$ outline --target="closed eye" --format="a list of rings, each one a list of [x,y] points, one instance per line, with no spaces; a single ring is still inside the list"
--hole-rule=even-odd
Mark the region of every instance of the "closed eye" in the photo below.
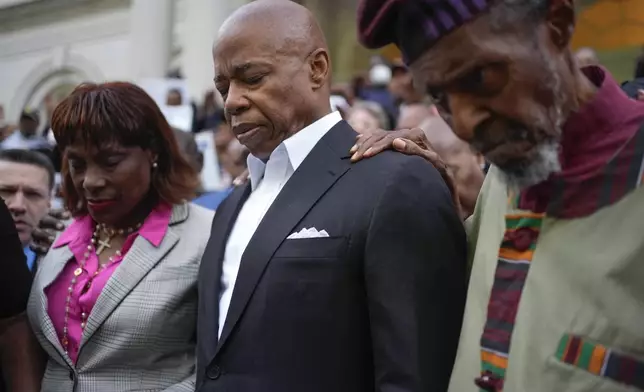
[[[255,85],[260,83],[263,79],[265,75],[256,75],[250,77],[246,80],[249,85]]]

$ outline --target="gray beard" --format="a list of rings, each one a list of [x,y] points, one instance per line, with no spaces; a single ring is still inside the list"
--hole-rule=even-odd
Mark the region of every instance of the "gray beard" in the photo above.
[[[544,82],[550,90],[555,92],[555,101],[548,111],[548,121],[541,121],[537,126],[542,129],[547,129],[547,127],[554,127],[557,137],[545,142],[537,147],[537,154],[534,160],[527,166],[514,171],[503,172],[510,190],[517,192],[546,180],[552,174],[561,171],[561,163],[559,157],[560,145],[560,141],[563,125],[565,121],[562,108],[565,101],[561,79],[553,62],[547,60],[545,56],[542,56],[545,66],[549,68],[551,78]]]
[[[504,175],[506,183],[511,191],[517,193],[524,189],[544,181],[552,174],[561,171],[561,166],[559,156],[559,144],[553,141],[539,146],[535,159],[527,167],[514,171],[501,171]]]

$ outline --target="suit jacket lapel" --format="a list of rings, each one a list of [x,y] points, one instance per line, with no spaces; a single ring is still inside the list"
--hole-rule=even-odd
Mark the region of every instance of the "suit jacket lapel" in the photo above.
[[[275,251],[318,200],[350,167],[348,152],[355,141],[356,133],[342,120],[329,131],[315,147],[288,181],[265,215],[250,241],[244,252],[221,337],[215,355],[219,352],[237,323],[265,269]]]
[[[200,320],[199,328],[204,328],[203,333],[198,333],[199,343],[199,349],[203,349],[209,363],[213,356],[217,345],[219,310],[219,296],[221,289],[221,278],[223,258],[228,237],[238,214],[245,201],[251,193],[251,185],[249,181],[246,185],[235,188],[222,205],[218,208],[213,221],[210,238],[200,265],[198,289],[199,293],[199,305],[198,312]]]
[[[50,286],[62,271],[71,258],[73,258],[73,253],[67,244],[59,248],[52,248],[43,262],[36,276],[36,281],[33,286],[43,288],[38,290],[33,290],[31,294],[33,300],[29,307],[34,306],[40,307],[29,313],[36,316],[32,323],[41,326],[44,337],[51,343],[51,346],[45,345],[44,348],[48,353],[51,358],[63,358],[68,365],[72,366],[69,356],[65,354],[48,312],[48,299],[44,289]]]
[[[81,341],[81,349],[122,301],[149,272],[178,242],[180,234],[172,227],[176,224],[185,221],[188,216],[188,204],[182,204],[174,206],[168,229],[160,245],[156,247],[141,236],[137,237],[132,246],[112,275],[101,292],[89,316]]]

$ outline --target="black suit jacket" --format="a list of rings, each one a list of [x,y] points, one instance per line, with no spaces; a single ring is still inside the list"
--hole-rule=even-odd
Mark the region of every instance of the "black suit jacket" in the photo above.
[[[32,277],[26,263],[25,256],[13,219],[4,201],[0,198],[0,248],[2,264],[2,271],[0,275],[0,318],[6,318],[15,316],[25,311],[28,298],[31,286]]]
[[[203,392],[277,392],[446,391],[456,351],[466,293],[466,244],[463,226],[455,210],[447,188],[437,171],[421,158],[388,151],[354,164],[350,163],[348,151],[355,142],[355,133],[343,120],[325,135],[286,184],[266,214],[244,252],[221,338],[217,339],[221,270],[226,241],[239,210],[250,192],[250,185],[237,188],[218,209],[213,222],[211,238],[202,260],[199,281],[197,390]],[[329,238],[285,239],[293,232],[312,227],[329,232]]]

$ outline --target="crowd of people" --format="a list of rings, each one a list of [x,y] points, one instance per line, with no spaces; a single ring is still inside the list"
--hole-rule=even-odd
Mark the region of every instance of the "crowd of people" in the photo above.
[[[635,234],[643,229],[644,189],[644,78],[617,83],[589,47],[573,52],[569,47],[574,27],[573,0],[436,0],[400,1],[362,0],[357,15],[360,39],[368,49],[396,44],[403,58],[392,62],[375,56],[370,69],[347,84],[333,84],[326,40],[311,11],[292,1],[261,0],[242,6],[225,21],[213,46],[214,88],[194,109],[191,130],[173,128],[155,100],[139,86],[128,82],[84,83],[58,102],[47,99],[44,114],[25,108],[15,127],[0,119],[0,245],[5,272],[0,277],[0,392],[222,391],[542,392],[620,392],[644,390],[644,266],[644,241]],[[211,133],[224,187],[206,190],[199,180],[206,161],[194,137],[201,132]],[[180,90],[169,89],[165,104],[176,107],[186,102]]]

